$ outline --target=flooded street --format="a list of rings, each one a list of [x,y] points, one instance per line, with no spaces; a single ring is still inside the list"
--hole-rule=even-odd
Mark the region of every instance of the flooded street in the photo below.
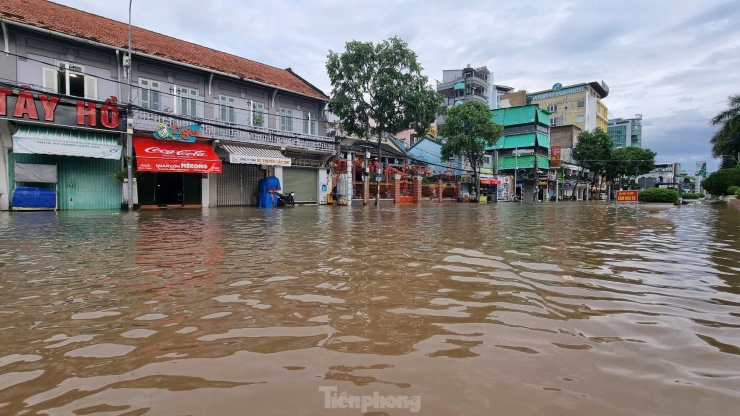
[[[438,204],[355,207],[308,206],[267,211],[250,208],[118,212],[0,213],[0,414],[213,415],[272,414],[313,415],[361,415],[364,409],[339,407],[366,400],[366,412],[436,415],[706,415],[735,414],[740,402],[740,212],[721,204],[676,207],[655,217],[607,202],[533,204]]]

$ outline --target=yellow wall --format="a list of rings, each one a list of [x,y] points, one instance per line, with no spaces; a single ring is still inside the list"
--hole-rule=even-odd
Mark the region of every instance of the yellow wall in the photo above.
[[[583,130],[585,130],[586,109],[587,107],[585,101],[589,92],[585,91],[575,93],[538,100],[536,101],[532,101],[533,104],[539,104],[541,109],[547,109],[551,105],[557,105],[557,110],[550,115],[551,119],[558,117],[564,117],[564,121],[557,125],[567,125],[571,124],[577,126]],[[577,122],[577,115],[584,115],[584,122]],[[578,100],[584,99],[584,107],[578,107]]]
[[[608,121],[608,109],[603,103],[600,99],[597,99],[597,127],[601,128],[602,130],[607,131]]]

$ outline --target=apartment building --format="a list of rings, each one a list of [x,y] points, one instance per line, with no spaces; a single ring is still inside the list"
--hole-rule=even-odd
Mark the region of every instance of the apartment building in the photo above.
[[[551,89],[526,94],[528,104],[536,104],[550,112],[550,126],[575,125],[582,130],[591,131],[598,127],[607,132],[608,116],[608,109],[602,100],[608,96],[609,90],[608,86],[603,81],[600,83],[596,82],[582,83],[565,86],[559,83],[554,84]]]
[[[627,147],[642,147],[642,114],[636,114],[634,118],[624,119],[626,118],[617,118],[609,120],[607,133],[613,142],[614,148]]]

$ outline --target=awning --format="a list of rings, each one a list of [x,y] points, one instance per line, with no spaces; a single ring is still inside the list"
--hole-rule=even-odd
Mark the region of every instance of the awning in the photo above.
[[[284,156],[276,149],[267,149],[229,145],[222,145],[221,147],[229,153],[229,162],[235,164],[251,164],[260,165],[283,166],[291,166],[291,159]]]
[[[201,142],[190,143],[186,142],[177,142],[150,138],[134,137],[134,148],[136,152],[137,167],[138,171],[160,172],[205,173],[222,173],[222,162],[209,145]]]
[[[19,130],[13,135],[13,153],[44,154],[95,158],[110,159],[121,159],[122,146],[118,144],[118,134],[95,133],[34,126],[20,126]]]
[[[464,90],[465,88],[465,83],[463,82],[457,82],[454,86],[454,90]]]

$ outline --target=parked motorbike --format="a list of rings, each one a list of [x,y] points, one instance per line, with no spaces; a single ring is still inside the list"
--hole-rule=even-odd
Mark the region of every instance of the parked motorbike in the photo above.
[[[277,205],[278,207],[283,206],[295,206],[295,202],[294,198],[295,194],[294,192],[290,192],[286,194],[278,193],[278,198]]]

